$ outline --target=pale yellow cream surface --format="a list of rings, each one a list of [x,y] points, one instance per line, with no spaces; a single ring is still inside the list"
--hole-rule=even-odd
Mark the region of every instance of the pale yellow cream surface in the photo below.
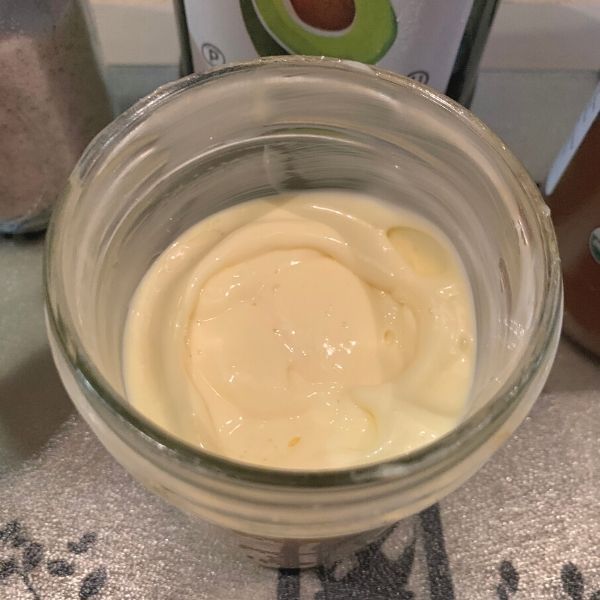
[[[318,469],[358,465],[400,455],[430,442],[455,426],[465,410],[474,369],[475,329],[470,287],[457,254],[443,234],[425,220],[368,196],[345,192],[323,191],[251,201],[217,213],[187,230],[157,258],[138,287],[131,304],[124,339],[124,375],[128,400],[149,419],[186,442],[241,461],[279,468]]]

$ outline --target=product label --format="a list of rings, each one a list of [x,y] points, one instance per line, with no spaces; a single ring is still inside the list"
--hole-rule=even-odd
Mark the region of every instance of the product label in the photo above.
[[[184,0],[194,70],[198,72],[230,62],[250,60],[259,56],[294,54],[338,57],[377,65],[410,77],[444,92],[450,76],[473,0],[280,0],[222,0],[216,1]]]

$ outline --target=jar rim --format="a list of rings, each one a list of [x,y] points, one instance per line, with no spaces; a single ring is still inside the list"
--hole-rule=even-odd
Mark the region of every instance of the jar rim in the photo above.
[[[201,74],[193,74],[162,86],[124,112],[94,138],[73,170],[83,179],[96,162],[104,158],[130,131],[162,105],[187,90],[216,80],[252,70],[285,66],[289,68],[337,69],[353,73],[369,73],[374,80],[381,79],[418,95],[450,112],[468,128],[493,148],[518,182],[525,201],[532,204],[542,241],[545,292],[542,304],[531,327],[533,332],[518,369],[514,370],[491,399],[447,434],[424,446],[405,454],[379,462],[344,468],[316,470],[294,470],[270,468],[239,462],[186,443],[154,424],[128,405],[98,370],[86,353],[81,339],[69,320],[52,301],[52,291],[57,282],[53,276],[59,229],[66,226],[60,218],[68,201],[67,193],[62,194],[51,220],[46,241],[44,280],[47,322],[63,356],[105,409],[141,434],[156,449],[188,466],[218,476],[232,477],[246,482],[279,487],[316,488],[336,487],[403,478],[409,480],[432,469],[443,470],[460,462],[493,434],[508,418],[519,404],[524,392],[544,363],[543,359],[552,345],[561,320],[562,290],[558,250],[548,210],[537,188],[522,165],[491,130],[464,107],[429,87],[392,72],[350,61],[320,57],[287,56],[264,58],[220,67]]]

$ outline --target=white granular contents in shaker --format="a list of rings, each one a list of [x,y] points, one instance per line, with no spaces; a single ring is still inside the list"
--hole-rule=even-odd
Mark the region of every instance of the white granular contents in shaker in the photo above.
[[[110,106],[103,83],[99,75],[83,12],[79,3],[73,0],[54,0],[37,9],[17,5],[0,9],[3,24],[0,33],[0,222],[25,221],[47,211],[63,187],[76,161],[89,141],[111,118]]]

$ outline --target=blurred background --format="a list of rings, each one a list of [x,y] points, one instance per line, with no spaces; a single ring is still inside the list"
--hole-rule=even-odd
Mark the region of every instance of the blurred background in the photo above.
[[[598,82],[600,65],[600,0],[503,0],[499,6],[483,56],[478,84],[471,109],[499,134],[528,169],[535,181],[543,182],[552,162],[571,130]],[[178,78],[180,50],[173,0],[90,0],[109,88],[120,111],[161,83]]]

